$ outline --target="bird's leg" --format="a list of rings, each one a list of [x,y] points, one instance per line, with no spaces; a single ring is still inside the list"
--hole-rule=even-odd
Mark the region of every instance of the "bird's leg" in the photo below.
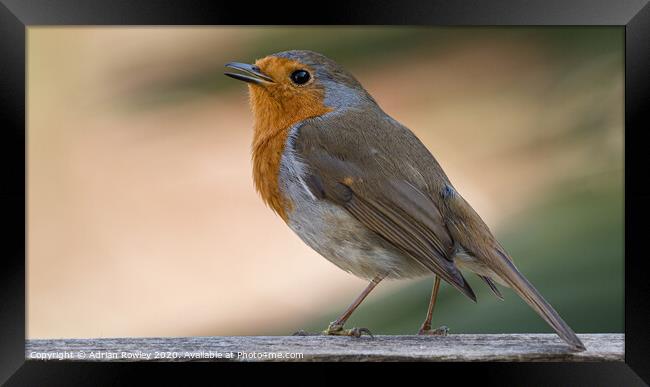
[[[345,311],[342,315],[333,322],[329,324],[328,328],[322,333],[328,335],[339,335],[359,337],[365,333],[372,337],[372,335],[367,328],[358,328],[344,329],[344,324],[356,309],[373,289],[386,277],[386,274],[382,274],[374,277],[364,290]]]
[[[430,301],[426,318],[421,327],[418,333],[420,335],[440,335],[444,336],[448,333],[448,329],[446,326],[442,326],[433,330],[431,328],[431,322],[435,306],[440,285],[440,279],[436,274],[435,278]]]
[[[381,274],[374,277],[368,285],[363,291],[343,313],[343,314],[334,321],[329,324],[328,328],[320,333],[326,335],[335,335],[359,337],[365,333],[372,337],[371,332],[366,328],[358,328],[344,329],[343,327],[345,323],[356,309],[373,289],[385,278],[387,274]],[[308,333],[303,330],[299,330],[292,335],[297,336],[308,336],[317,335],[319,334]]]

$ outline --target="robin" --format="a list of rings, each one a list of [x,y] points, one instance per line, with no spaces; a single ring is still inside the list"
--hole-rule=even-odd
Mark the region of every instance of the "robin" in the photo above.
[[[306,244],[343,270],[370,281],[367,287],[338,319],[331,323],[323,334],[358,336],[371,333],[365,328],[344,329],[344,324],[369,293],[385,278],[398,279],[433,276],[434,284],[426,318],[419,334],[445,334],[445,329],[431,329],[431,319],[441,279],[475,302],[477,297],[459,269],[467,270],[479,276],[499,299],[503,299],[495,283],[511,288],[526,302],[575,350],[586,349],[577,335],[515,266],[511,258],[480,217],[454,187],[436,159],[410,130],[385,113],[373,98],[352,75],[337,63],[321,54],[309,51],[293,50],[273,54],[258,60],[253,64],[229,63],[225,66],[238,71],[224,74],[248,83],[251,107],[254,118],[254,137],[252,147],[253,176],[256,188],[262,198]]]

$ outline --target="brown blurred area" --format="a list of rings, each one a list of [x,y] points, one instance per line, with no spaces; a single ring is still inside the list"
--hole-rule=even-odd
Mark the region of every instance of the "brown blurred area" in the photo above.
[[[568,180],[622,170],[623,82],[621,60],[615,53],[580,62],[559,62],[553,55],[522,37],[444,30],[437,35],[433,28],[424,39],[413,29],[134,28],[58,28],[34,27],[28,28],[28,244],[27,249],[28,337],[172,336],[254,334],[297,329],[312,316],[345,304],[366,284],[328,263],[300,241],[258,198],[251,179],[250,148],[252,120],[244,86],[220,75],[227,61],[250,62],[264,55],[289,48],[309,48],[310,38],[355,74],[387,113],[413,130],[432,151],[456,187],[495,231]],[[336,48],[343,35],[362,46],[390,40],[389,47],[353,55],[351,47]],[[390,283],[378,289],[378,296],[399,290],[405,283]],[[596,136],[579,131],[591,125],[605,128]],[[301,31],[301,47],[292,47],[290,38]],[[400,40],[409,41],[415,35],[420,39],[400,47]],[[566,132],[577,128],[578,135],[566,137]]]

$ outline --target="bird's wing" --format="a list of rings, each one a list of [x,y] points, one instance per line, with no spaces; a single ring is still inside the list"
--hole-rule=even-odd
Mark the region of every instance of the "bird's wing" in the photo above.
[[[453,250],[453,243],[437,206],[427,193],[416,185],[423,183],[422,179],[408,173],[409,168],[396,168],[394,163],[385,163],[377,153],[382,152],[381,143],[372,134],[366,133],[360,143],[355,145],[338,143],[347,139],[345,134],[333,136],[323,132],[323,127],[312,123],[305,123],[300,127],[300,131],[293,144],[296,154],[307,167],[306,184],[315,196],[335,203],[343,207],[360,222],[392,244],[406,256],[417,261],[470,298],[476,300],[474,293],[450,257]],[[371,159],[373,154],[379,158]],[[328,128],[332,131],[331,122]]]

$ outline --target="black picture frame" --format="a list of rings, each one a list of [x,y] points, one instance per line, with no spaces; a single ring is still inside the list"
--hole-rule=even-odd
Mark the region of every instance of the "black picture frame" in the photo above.
[[[569,25],[591,26],[598,25],[620,26],[625,29],[625,352],[625,363],[553,363],[471,364],[443,363],[410,365],[430,375],[432,384],[443,373],[451,373],[464,381],[475,379],[482,384],[515,385],[643,385],[650,380],[650,282],[646,273],[644,241],[650,215],[650,193],[645,184],[648,174],[648,115],[646,111],[650,106],[650,7],[647,0],[547,0],[493,1],[489,0],[419,1],[414,0],[363,2],[292,3],[287,5],[267,2],[230,2],[226,4],[209,1],[138,0],[86,1],[64,0],[0,0],[0,105],[3,113],[2,134],[0,201],[2,205],[3,241],[2,268],[0,272],[0,382],[7,380],[9,385],[98,385],[128,383],[134,371],[142,371],[168,378],[170,371],[184,371],[183,382],[190,375],[197,376],[196,368],[213,373],[214,367],[235,369],[241,383],[256,375],[245,372],[242,364],[218,365],[211,363],[187,365],[157,364],[105,364],[25,361],[26,197],[26,104],[25,99],[26,29],[32,26],[55,25],[239,25],[374,24],[488,26]],[[369,381],[371,376],[382,376],[382,368],[353,365],[360,368],[355,373]],[[318,379],[329,375],[336,377],[337,372],[318,372]],[[267,370],[273,369],[268,365],[257,365]]]

